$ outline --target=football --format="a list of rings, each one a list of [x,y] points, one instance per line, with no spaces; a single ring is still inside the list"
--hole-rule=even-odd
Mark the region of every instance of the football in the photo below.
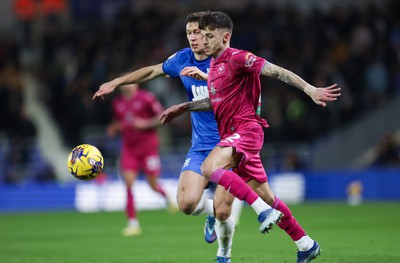
[[[95,146],[88,144],[83,144],[73,148],[69,155],[67,163],[69,171],[74,177],[80,180],[90,180],[95,178],[102,172],[104,165],[104,161],[103,157],[101,153]]]

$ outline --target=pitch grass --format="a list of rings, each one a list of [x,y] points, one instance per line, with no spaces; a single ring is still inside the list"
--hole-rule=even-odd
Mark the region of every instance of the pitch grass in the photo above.
[[[186,216],[181,213],[172,215],[164,211],[141,211],[139,215],[144,233],[140,236],[126,238],[121,236],[120,231],[126,225],[123,212],[82,214],[77,212],[0,214],[0,263],[6,263],[117,263],[131,263],[214,262],[217,244],[207,244],[203,239],[204,216],[197,217]],[[322,248],[322,255],[314,262],[363,262],[400,262],[400,203],[374,203],[364,204],[358,207],[350,207],[345,204],[319,203],[290,206],[293,213],[309,234],[319,242]],[[240,262],[253,263],[280,263],[296,261],[296,247],[287,235],[277,227],[267,236],[257,233],[258,226],[255,213],[248,207],[244,207],[240,224],[235,234],[232,259],[234,263]]]

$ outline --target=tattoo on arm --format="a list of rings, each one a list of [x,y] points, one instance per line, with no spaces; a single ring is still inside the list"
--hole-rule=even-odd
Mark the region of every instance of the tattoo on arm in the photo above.
[[[206,98],[201,100],[195,101],[191,101],[186,103],[185,108],[188,111],[208,111],[212,110],[211,100],[208,98]]]
[[[310,85],[300,77],[294,73],[288,70],[273,64],[267,61],[262,70],[262,75],[270,77],[276,78],[288,84],[289,85],[296,87],[303,91],[304,91],[307,85]]]

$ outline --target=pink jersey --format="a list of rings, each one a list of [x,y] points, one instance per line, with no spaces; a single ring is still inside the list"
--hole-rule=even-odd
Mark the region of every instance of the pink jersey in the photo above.
[[[130,100],[120,96],[115,98],[112,104],[114,118],[122,122],[122,142],[124,147],[134,148],[139,153],[148,149],[157,149],[159,145],[159,142],[156,128],[145,130],[138,130],[132,126],[132,122],[135,118],[148,119],[153,118],[158,115],[163,111],[163,107],[153,94],[147,91],[139,89]]]
[[[222,138],[234,133],[241,125],[253,125],[257,123],[265,127],[268,127],[267,121],[259,117],[256,113],[259,101],[261,90],[261,85],[259,76],[266,61],[265,59],[258,57],[247,51],[232,48],[228,48],[215,59],[212,59],[210,63],[210,69],[208,77],[208,86],[209,94],[216,119],[218,123],[219,131]]]

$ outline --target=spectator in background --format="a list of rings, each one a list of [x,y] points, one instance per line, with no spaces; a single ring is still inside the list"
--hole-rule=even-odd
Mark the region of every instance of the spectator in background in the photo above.
[[[128,219],[128,225],[123,231],[124,236],[140,235],[142,232],[136,212],[134,197],[132,189],[140,171],[144,172],[147,180],[151,188],[163,196],[170,207],[175,210],[173,201],[168,197],[167,193],[159,183],[158,180],[160,173],[159,141],[156,127],[160,124],[158,117],[163,110],[163,107],[154,95],[144,90],[140,90],[138,84],[120,86],[121,96],[116,97],[113,101],[112,108],[114,115],[114,120],[107,128],[107,135],[114,136],[121,131],[122,141],[122,150],[120,162],[121,172],[125,182],[127,195],[126,202],[126,215]]]
[[[295,172],[296,171],[300,171],[306,168],[306,167],[303,161],[298,155],[295,149],[286,149],[288,150],[284,151],[283,162],[283,171],[291,171]]]
[[[388,133],[382,138],[377,146],[376,151],[376,158],[374,162],[373,161],[373,166],[387,166],[391,167],[396,166],[400,166],[400,142],[399,137],[397,137],[395,133],[389,132],[391,133]]]
[[[18,56],[19,50],[17,44],[12,38],[5,36],[0,43],[0,110],[1,114],[0,129],[0,134],[4,134],[8,139],[8,147],[4,154],[7,161],[4,168],[4,183],[16,184],[26,181],[28,173],[26,171],[28,166],[29,158],[29,147],[36,135],[36,127],[29,117],[26,108],[24,97],[24,86],[22,80],[23,78],[18,60]]]

